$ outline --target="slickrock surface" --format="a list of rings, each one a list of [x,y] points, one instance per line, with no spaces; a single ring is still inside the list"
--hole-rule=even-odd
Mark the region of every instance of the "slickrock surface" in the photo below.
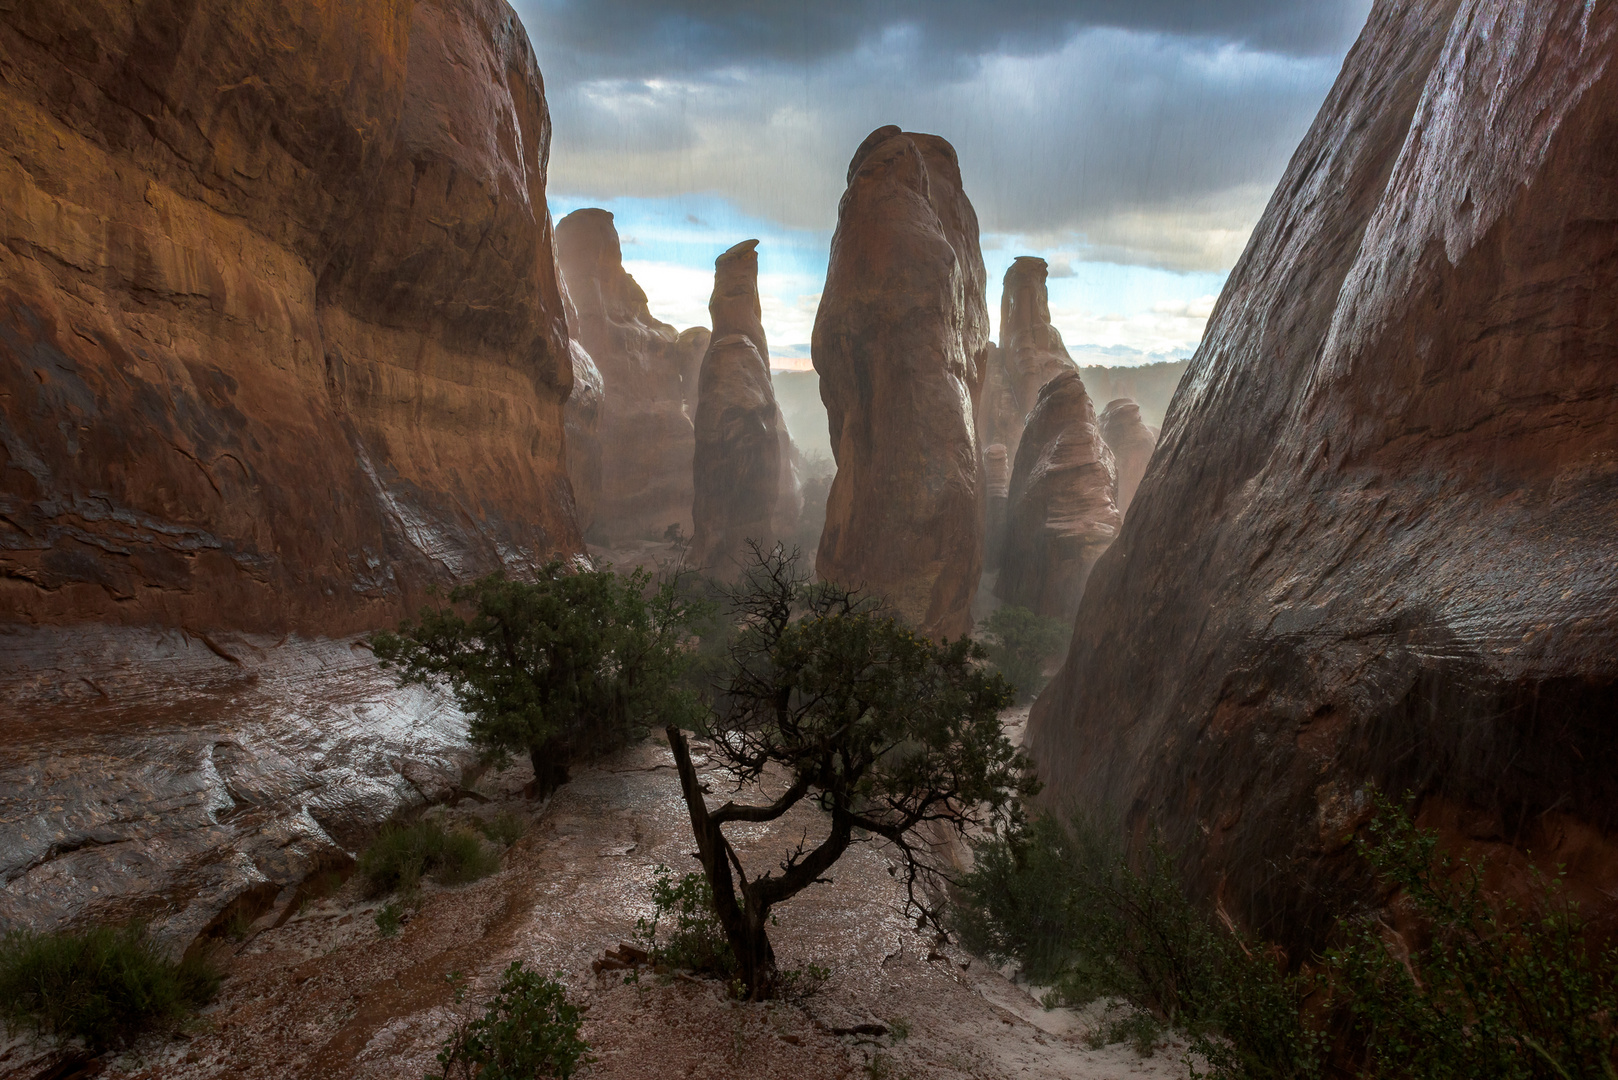
[[[790,437],[774,394],[757,288],[757,240],[745,240],[716,259],[714,288],[709,306],[714,333],[703,360],[696,420],[692,557],[696,564],[724,576],[736,568],[749,539],[765,544],[790,532],[802,503]]]
[[[210,0],[179,6],[86,3],[6,5],[0,22],[0,424],[0,605],[6,619],[68,625],[91,622],[336,633],[372,627],[412,606],[427,583],[580,550],[563,460],[563,406],[573,382],[544,195],[550,127],[540,74],[520,25],[500,0],[267,4]]]
[[[945,140],[888,126],[868,135],[851,161],[812,339],[812,355],[828,417],[836,467],[817,559],[817,575],[884,595],[902,616],[927,635],[960,635],[970,629],[972,603],[982,564],[982,509],[974,415],[990,346],[976,215],[963,191],[955,151]]]
[[[1095,562],[1115,538],[1122,519],[1114,500],[1118,473],[1111,453],[1101,438],[1094,409],[1076,370],[1061,371],[1040,390],[1013,466],[1007,499],[1004,552],[994,594],[1006,602],[1066,621],[1072,620]]]
[[[1510,887],[1525,852],[1568,868],[1572,893],[1597,917],[1611,917],[1618,885],[1618,724],[1618,284],[1618,185],[1613,184],[1613,147],[1618,144],[1618,11],[1613,6],[1478,0],[1416,5],[1379,3],[1228,282],[1170,412],[1152,467],[1116,543],[1094,571],[1063,670],[1035,707],[1029,733],[1052,799],[1111,804],[1138,826],[1154,818],[1196,879],[1238,919],[1299,949],[1311,945],[1360,881],[1348,837],[1370,812],[1369,789],[1418,793],[1420,818],[1461,847],[1495,854],[1490,887]]]
[[[556,226],[558,261],[578,313],[578,338],[595,363],[604,385],[599,434],[602,451],[602,483],[594,521],[595,532],[611,540],[644,539],[676,523],[687,536],[691,532],[693,425],[685,410],[679,333],[650,314],[645,293],[623,268],[620,243],[610,211],[590,208],[570,212]]]
[[[381,900],[363,901],[353,880],[333,896],[269,910],[242,943],[227,942],[229,974],[219,999],[188,1039],[151,1042],[117,1060],[100,1076],[141,1080],[387,1078],[424,1076],[454,1020],[476,1011],[493,992],[502,969],[515,960],[560,978],[588,1008],[583,1032],[599,1060],[588,1075],[600,1078],[857,1078],[878,1069],[923,1080],[1104,1080],[1184,1076],[1183,1046],[1171,1045],[1144,1061],[1123,1045],[1090,1052],[1081,1039],[1097,1018],[1041,1010],[1028,993],[952,946],[939,946],[901,915],[902,889],[890,875],[883,848],[859,844],[836,865],[830,885],[816,887],[779,908],[772,938],[784,965],[822,964],[833,973],[826,987],[804,1004],[733,1005],[714,981],[661,978],[646,970],[639,985],[625,985],[622,970],[591,974],[591,962],[633,936],[635,918],[650,915],[649,886],[659,863],[683,873],[696,869],[689,823],[667,747],[655,742],[640,745],[601,766],[575,770],[575,779],[540,807],[515,795],[528,775],[525,766],[484,780],[477,787],[495,801],[449,810],[451,820],[471,822],[506,810],[530,820],[528,832],[505,853],[500,873],[461,889],[425,885],[424,902],[394,939],[380,938],[373,920]],[[776,860],[821,820],[807,809],[740,839],[743,859]],[[0,1072],[42,1055],[15,1046],[0,1056]],[[456,1006],[448,976],[463,976],[467,999]],[[881,1025],[887,1035],[835,1034],[859,1025]],[[716,793],[730,790],[717,772],[709,777]]]
[[[1129,397],[1109,401],[1098,420],[1101,437],[1113,454],[1118,472],[1117,508],[1120,514],[1126,514],[1143,477],[1156,444],[1156,435],[1142,422],[1140,406]]]

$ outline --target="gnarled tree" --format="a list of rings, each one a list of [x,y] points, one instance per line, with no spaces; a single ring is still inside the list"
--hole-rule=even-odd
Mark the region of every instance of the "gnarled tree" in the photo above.
[[[1013,700],[1003,678],[984,669],[981,649],[968,639],[938,642],[919,636],[858,593],[833,585],[808,586],[795,554],[764,553],[755,543],[747,573],[731,595],[738,626],[709,724],[715,755],[740,788],[762,781],[785,782],[785,790],[769,803],[731,801],[709,808],[683,732],[675,725],[667,729],[705,873],[712,887],[714,904],[752,999],[771,997],[776,989],[776,965],[767,930],[772,908],[819,881],[852,844],[865,836],[887,839],[902,860],[910,904],[926,914],[916,885],[938,868],[917,828],[932,824],[961,833],[1033,793],[1026,761],[1003,734],[997,714]],[[774,868],[750,874],[725,832],[726,825],[776,821],[807,799],[829,818],[826,836],[815,845],[801,843]]]

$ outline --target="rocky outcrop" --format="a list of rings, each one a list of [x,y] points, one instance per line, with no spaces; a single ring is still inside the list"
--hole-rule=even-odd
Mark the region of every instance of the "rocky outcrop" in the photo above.
[[[715,283],[709,306],[713,335],[702,364],[696,422],[692,555],[697,565],[725,575],[739,565],[749,539],[765,544],[790,532],[802,504],[791,441],[773,390],[757,284],[757,240],[747,240],[727,250],[715,261]]]
[[[683,406],[687,415],[694,423],[698,406],[700,375],[702,364],[713,335],[707,327],[689,327],[678,335],[674,348],[675,363],[680,373]]]
[[[568,214],[556,226],[558,262],[578,312],[578,338],[600,371],[604,387],[599,430],[602,480],[593,529],[606,540],[636,540],[660,535],[673,524],[689,535],[691,529],[693,432],[692,419],[686,414],[679,333],[650,314],[645,294],[623,267],[620,243],[611,212],[587,207]]]
[[[578,316],[576,307],[564,287],[562,292],[570,337],[569,344],[573,376],[573,388],[565,407],[566,457],[580,532],[588,532],[593,524],[602,484],[602,462],[600,427],[604,382],[593,360],[578,339]]]
[[[1122,519],[1115,502],[1117,471],[1111,452],[1101,438],[1093,406],[1076,371],[1061,371],[1043,386],[1031,413],[1012,469],[1006,507],[1004,551],[994,594],[1004,601],[1066,622],[1072,619],[1096,561],[1115,538]]]
[[[1014,458],[1029,408],[1019,405],[1014,391],[1010,372],[1005,364],[1003,351],[991,341],[987,352],[984,382],[976,414],[976,423],[979,445],[983,448],[998,444],[1005,449],[1008,459]]]
[[[1116,502],[1119,514],[1125,514],[1134,497],[1156,444],[1156,434],[1143,423],[1139,405],[1130,398],[1120,398],[1109,402],[1099,418],[1099,433],[1115,458],[1118,475]]]
[[[962,189],[955,151],[945,140],[888,126],[870,134],[853,156],[832,245],[828,275],[813,331],[812,354],[827,412],[836,470],[817,558],[817,575],[884,595],[900,615],[929,635],[960,635],[970,629],[972,603],[982,564],[982,513],[974,413],[987,360],[988,324],[976,215]]]
[[[1372,790],[1415,793],[1419,818],[1455,846],[1492,852],[1489,887],[1511,888],[1528,850],[1545,865],[1566,864],[1571,895],[1599,917],[1613,915],[1618,831],[1618,725],[1618,355],[1618,185],[1612,184],[1612,147],[1618,144],[1618,9],[1573,4],[1478,2],[1377,6],[1223,291],[1119,540],[1094,570],[1062,673],[1035,705],[1029,735],[1050,799],[1121,811],[1138,829],[1154,820],[1194,881],[1251,928],[1300,949],[1315,945],[1362,880],[1350,839],[1369,816]]]
[[[96,621],[328,633],[378,626],[409,609],[427,584],[579,550],[563,458],[563,406],[573,381],[544,196],[550,125],[539,71],[522,31],[499,0],[270,6],[217,1],[138,7],[90,2],[11,5],[0,16],[0,234],[0,520],[0,604],[9,620],[63,624]]]
[[[1077,369],[1066,350],[1060,334],[1051,323],[1047,287],[1048,266],[1045,260],[1023,255],[1015,259],[1004,275],[1001,301],[999,358],[1020,419],[1024,421],[1035,407],[1042,389],[1056,375]],[[1015,446],[1008,441],[1008,447],[1015,456]]]

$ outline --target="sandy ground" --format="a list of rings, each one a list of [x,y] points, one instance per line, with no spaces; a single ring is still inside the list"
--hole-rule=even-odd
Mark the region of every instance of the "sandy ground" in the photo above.
[[[727,999],[717,983],[645,976],[639,985],[626,985],[622,972],[591,973],[591,961],[633,934],[636,917],[649,913],[648,886],[659,863],[684,873],[697,865],[670,753],[653,740],[586,770],[542,806],[521,799],[521,769],[482,781],[491,803],[445,810],[452,816],[516,810],[532,823],[505,856],[499,873],[466,887],[430,887],[397,938],[381,938],[373,921],[378,902],[362,900],[353,881],[330,897],[266,916],[224,962],[228,975],[219,997],[186,1036],[140,1046],[99,1070],[100,1077],[188,1080],[206,1078],[419,1078],[428,1072],[453,1020],[490,996],[502,969],[514,960],[560,976],[588,1012],[584,1034],[596,1050],[591,1078],[745,1077],[1042,1078],[1073,1080],[1185,1076],[1184,1046],[1169,1045],[1145,1060],[1123,1045],[1088,1051],[1082,1039],[1097,1018],[1043,1010],[1026,991],[953,946],[938,947],[905,919],[886,855],[874,845],[857,845],[832,870],[833,883],[810,890],[782,907],[772,938],[783,967],[815,962],[833,971],[825,988],[802,1004],[742,1004]],[[743,856],[762,866],[819,823],[815,811],[806,810],[747,836]],[[0,1051],[0,1075],[46,1076],[38,1053],[14,1042]],[[884,1037],[835,1033],[866,1023],[888,1027]],[[466,1004],[456,1006],[449,978],[457,972],[466,980]]]

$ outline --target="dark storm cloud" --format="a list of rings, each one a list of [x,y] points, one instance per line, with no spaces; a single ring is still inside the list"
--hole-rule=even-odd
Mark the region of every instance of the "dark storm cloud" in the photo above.
[[[596,74],[649,77],[764,63],[810,63],[848,51],[901,27],[917,34],[944,70],[988,54],[1034,55],[1053,51],[1081,29],[1103,28],[1206,37],[1268,51],[1307,56],[1341,51],[1364,18],[1360,0],[880,0],[530,0],[520,3],[544,53],[592,67]]]

